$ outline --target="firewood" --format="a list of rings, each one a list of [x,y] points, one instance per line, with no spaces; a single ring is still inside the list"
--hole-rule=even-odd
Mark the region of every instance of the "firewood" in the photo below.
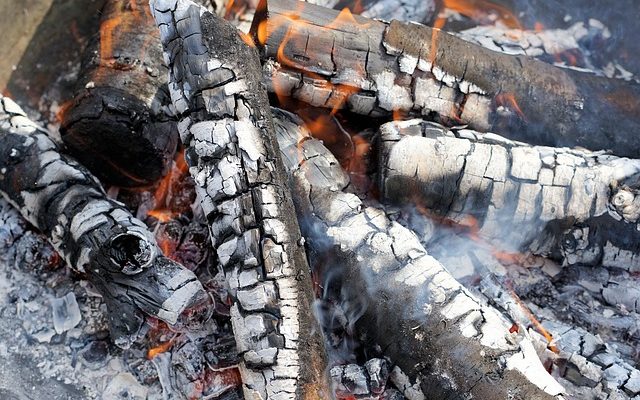
[[[146,5],[127,0],[107,0],[103,9],[99,33],[85,51],[77,86],[77,94],[64,110],[61,123],[61,135],[71,154],[100,178],[110,183],[122,186],[139,186],[151,184],[167,172],[174,155],[178,141],[178,134],[175,122],[166,113],[164,109],[170,102],[167,90],[167,69],[162,62],[162,50],[157,29]]]
[[[473,44],[439,30],[417,24],[394,21],[387,23],[356,16],[338,18],[338,12],[310,4],[291,0],[262,0],[251,29],[265,62],[264,71],[271,90],[322,107],[343,108],[365,115],[388,116],[394,113],[430,116],[450,124],[468,124],[474,129],[499,133],[514,139],[540,145],[582,147],[594,150],[611,150],[619,156],[640,156],[640,145],[633,134],[640,126],[640,85],[569,69],[559,68],[531,58],[497,53]]]
[[[349,179],[336,160],[320,141],[313,139],[294,116],[281,111],[275,118],[276,128],[285,165],[289,172],[297,210],[311,259],[327,253],[331,254],[332,268],[343,274],[343,283],[354,295],[363,297],[366,307],[361,318],[353,322],[357,330],[395,364],[392,380],[408,398],[423,399],[461,398],[465,396],[490,399],[522,398],[531,399],[558,398],[564,390],[544,369],[529,340],[521,334],[508,332],[511,324],[496,310],[480,301],[457,282],[442,265],[428,254],[412,232],[392,221],[380,209],[365,205],[354,195],[343,191],[349,184]]]
[[[380,192],[385,201],[396,204],[414,203],[436,214],[458,222],[472,215],[477,221],[478,234],[512,251],[531,251],[536,254],[561,258],[565,264],[583,264],[621,268],[631,271],[640,271],[640,235],[636,226],[640,220],[640,200],[637,181],[640,176],[640,161],[591,152],[529,145],[504,139],[494,134],[482,134],[469,130],[450,131],[439,125],[419,120],[387,123],[380,128],[378,176]]]
[[[312,311],[313,295],[310,274],[290,193],[285,183],[284,170],[279,154],[258,55],[250,40],[230,24],[187,0],[157,0],[150,3],[160,31],[170,69],[169,86],[173,104],[180,115],[179,132],[187,153],[185,157],[210,228],[211,239],[232,294],[231,318],[238,348],[243,360],[241,370],[246,398],[328,398],[323,340]]]
[[[144,320],[143,312],[175,325],[183,312],[208,300],[208,296],[193,273],[163,255],[151,232],[121,204],[108,198],[95,177],[76,161],[60,153],[58,145],[44,131],[29,120],[19,106],[7,97],[0,97],[0,193],[32,224],[47,236],[53,246],[72,268],[85,275],[103,296],[107,305],[111,334],[117,345],[127,347],[136,339]]]

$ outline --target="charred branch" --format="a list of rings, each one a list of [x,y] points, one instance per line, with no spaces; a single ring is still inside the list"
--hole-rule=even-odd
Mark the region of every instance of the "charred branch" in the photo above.
[[[270,90],[322,107],[345,108],[357,113],[375,116],[388,116],[395,112],[432,117],[449,124],[468,124],[475,129],[494,132],[533,144],[559,146],[579,146],[595,150],[611,150],[619,156],[638,156],[640,148],[633,134],[640,127],[640,86],[624,81],[604,78],[588,73],[556,67],[528,57],[497,53],[441,31],[417,24],[394,21],[386,23],[357,16],[350,18],[338,18],[338,12],[310,4],[291,0],[266,0],[261,3],[251,29],[265,60],[264,70]]]
[[[637,198],[637,182],[640,171],[640,161],[591,152],[528,145],[507,140],[492,134],[481,134],[468,130],[450,131],[435,123],[414,120],[387,124],[380,128],[378,174],[380,191],[384,199],[395,204],[413,203],[454,221],[460,221],[471,215],[475,218],[479,235],[512,251],[528,251],[562,260],[566,264],[602,265],[636,271],[640,268],[637,225],[640,215],[640,202]]]
[[[102,179],[120,186],[141,186],[153,183],[167,172],[174,155],[178,140],[176,124],[166,114],[164,109],[170,102],[167,90],[167,69],[162,62],[162,51],[156,27],[147,7],[128,0],[107,0],[103,9],[99,33],[85,51],[75,98],[66,106],[61,125],[61,135],[71,155]]]
[[[348,177],[327,149],[300,126],[301,122],[290,114],[282,112],[276,115],[276,129],[286,166],[289,172],[296,205],[311,261],[329,252],[334,255],[331,267],[340,272],[347,289],[366,299],[362,317],[352,321],[360,335],[368,340],[372,347],[379,345],[384,355],[395,364],[392,380],[404,393],[405,397],[415,399],[463,398],[467,396],[490,399],[513,398],[542,399],[558,397],[564,390],[544,369],[529,339],[520,334],[509,332],[510,323],[496,310],[481,301],[461,286],[440,263],[429,255],[412,232],[392,221],[380,209],[365,206],[356,196],[343,190],[349,185]]]
[[[186,159],[208,222],[212,241],[232,294],[231,318],[238,348],[243,360],[241,369],[246,398],[285,398],[328,397],[324,358],[323,340],[312,311],[313,294],[310,275],[293,205],[285,183],[284,170],[279,154],[257,52],[234,26],[187,0],[151,1],[170,69],[169,87],[173,104],[180,116],[179,131],[186,150]]]
[[[29,120],[19,106],[7,97],[1,97],[0,106],[0,193],[32,224],[47,236],[52,245],[70,266],[87,277],[103,295],[108,307],[111,332],[116,344],[126,348],[136,339],[143,322],[143,312],[175,325],[184,311],[195,306],[204,306],[208,298],[194,274],[163,255],[153,236],[142,222],[132,216],[123,205],[108,198],[94,176],[74,160],[60,153],[58,146],[44,131]]]

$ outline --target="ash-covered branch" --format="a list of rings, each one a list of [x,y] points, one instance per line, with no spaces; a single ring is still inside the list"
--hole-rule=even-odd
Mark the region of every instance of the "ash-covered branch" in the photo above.
[[[108,198],[95,177],[77,162],[60,153],[58,145],[44,131],[29,120],[19,106],[7,97],[0,97],[0,193],[32,224],[46,235],[54,247],[70,266],[87,277],[103,295],[108,307],[111,332],[116,344],[125,347],[136,339],[143,321],[143,312],[175,325],[184,311],[206,301],[208,297],[193,273],[163,256],[153,236],[142,222],[132,216],[123,205]]]
[[[513,398],[540,399],[559,397],[564,390],[544,369],[527,337],[509,332],[511,324],[496,310],[480,301],[457,282],[442,265],[428,254],[412,232],[392,221],[380,209],[365,206],[355,195],[345,192],[349,180],[337,161],[319,141],[310,137],[291,114],[280,112],[275,119],[279,142],[294,191],[294,198],[311,260],[321,260],[327,253],[332,254],[329,274],[342,276],[344,290],[361,299],[366,306],[361,317],[350,322],[373,349],[376,345],[398,367],[392,375],[392,381],[409,398],[417,399],[466,398],[502,399]]]
[[[194,178],[201,206],[209,223],[211,238],[232,294],[231,316],[237,344],[243,360],[241,369],[246,397],[263,399],[327,397],[323,340],[312,311],[313,293],[310,274],[291,197],[286,184],[257,53],[251,42],[230,24],[187,0],[151,0],[151,7],[158,25],[170,70],[169,87],[173,103],[180,117],[179,128],[190,172]]]
[[[134,1],[124,0],[107,0],[103,9],[99,32],[85,52],[75,98],[65,106],[61,123],[61,135],[71,155],[102,179],[120,186],[140,186],[152,184],[167,172],[175,153],[178,140],[176,124],[164,111],[170,101],[167,89],[167,68],[163,65],[162,50],[157,29],[147,7]]]
[[[338,12],[310,4],[291,0],[264,0],[257,11],[252,30],[265,61],[264,71],[270,89],[281,95],[290,96],[316,106],[347,109],[365,115],[389,116],[395,112],[432,117],[449,124],[468,124],[475,129],[485,131],[489,130],[534,144],[558,146],[579,146],[595,150],[609,149],[620,156],[636,156],[640,154],[640,146],[633,133],[640,127],[640,86],[634,83],[600,77],[593,74],[558,67],[527,57],[497,53],[441,31],[417,24],[394,21],[386,23],[357,16],[350,18],[338,18]]]
[[[640,238],[637,227],[640,215],[640,199],[637,195],[640,161],[584,151],[534,146],[513,142],[492,134],[483,135],[469,130],[450,131],[434,123],[414,120],[384,124],[380,129],[378,174],[380,191],[384,199],[395,204],[415,203],[439,215],[455,220],[462,220],[470,215],[476,218],[480,235],[501,244],[504,249],[519,251],[526,250],[560,259],[566,264],[602,265],[636,271],[640,268]]]

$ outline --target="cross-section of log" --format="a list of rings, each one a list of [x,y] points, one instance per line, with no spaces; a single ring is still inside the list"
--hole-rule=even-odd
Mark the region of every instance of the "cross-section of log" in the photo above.
[[[294,192],[294,199],[308,247],[310,259],[328,253],[333,254],[331,268],[343,275],[343,284],[368,304],[361,318],[353,322],[361,335],[380,347],[398,368],[392,379],[408,398],[420,399],[467,398],[490,399],[544,399],[559,396],[563,389],[544,369],[528,338],[509,331],[511,324],[496,310],[481,302],[458,283],[440,263],[427,254],[415,235],[397,223],[390,221],[383,211],[363,205],[357,197],[344,191],[349,179],[336,160],[320,141],[313,139],[290,114],[282,112],[275,119],[279,142]]]
[[[153,236],[142,222],[132,216],[123,205],[108,198],[94,176],[75,161],[61,154],[56,143],[41,129],[28,119],[20,108],[10,98],[0,97],[0,193],[32,224],[46,235],[54,247],[70,266],[87,277],[103,295],[108,308],[111,332],[116,344],[126,347],[136,339],[144,319],[143,312],[172,324],[178,323],[182,313],[192,307],[206,305],[208,296],[193,273],[163,255]]]
[[[501,54],[473,44],[441,31],[417,24],[394,21],[389,23],[348,15],[307,3],[290,0],[263,0],[257,11],[251,31],[259,45],[265,62],[264,70],[270,89],[283,96],[291,96],[316,106],[343,108],[366,115],[390,115],[395,112],[429,116],[450,124],[468,124],[477,130],[489,130],[533,144],[559,146],[579,146],[595,150],[609,149],[621,156],[640,156],[640,143],[633,134],[640,128],[640,85],[568,69],[559,68],[525,56]]]
[[[186,152],[185,156],[210,227],[211,238],[232,293],[231,317],[238,348],[243,358],[242,372],[245,394],[250,399],[303,399],[328,398],[323,339],[312,310],[313,294],[310,274],[291,197],[285,183],[284,170],[279,154],[258,55],[250,40],[227,22],[187,0],[150,1],[160,32],[170,70],[169,87],[173,103],[180,115],[179,130]]]
[[[61,123],[61,135],[71,154],[100,178],[121,186],[140,186],[152,183],[166,173],[174,154],[179,139],[175,121],[170,120],[163,110],[170,102],[167,90],[167,69],[162,63],[162,50],[157,29],[146,5],[128,0],[107,0],[103,9],[99,34],[85,52],[75,98],[65,106]]]
[[[567,264],[601,265],[635,271],[640,270],[640,235],[638,228],[640,213],[640,198],[638,194],[638,180],[640,176],[640,161],[584,151],[528,145],[507,140],[493,134],[481,134],[468,130],[450,131],[437,124],[416,120],[384,124],[380,129],[378,171],[380,191],[384,200],[398,204],[413,202],[453,221],[475,216],[480,234],[509,250],[530,250],[537,254],[561,258]]]

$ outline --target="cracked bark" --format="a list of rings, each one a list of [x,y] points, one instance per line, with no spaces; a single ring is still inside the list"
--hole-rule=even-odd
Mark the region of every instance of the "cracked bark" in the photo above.
[[[640,215],[640,199],[637,195],[640,161],[585,151],[533,146],[507,140],[493,134],[482,134],[465,129],[452,132],[435,123],[414,120],[387,124],[380,128],[378,175],[380,191],[384,200],[397,204],[413,202],[452,220],[461,220],[470,215],[477,219],[479,234],[509,250],[527,251],[561,260],[567,265],[580,264],[620,268],[633,272],[640,270],[640,238],[637,227]]]
[[[162,62],[162,49],[156,27],[147,7],[128,0],[107,0],[103,9],[100,30],[85,52],[77,85],[77,93],[63,113],[61,124],[61,135],[71,155],[102,179],[118,186],[139,186],[152,184],[167,172],[174,155],[178,141],[178,133],[175,123],[163,110],[170,102],[167,90],[167,69]]]
[[[639,128],[640,85],[568,69],[559,68],[531,58],[497,53],[438,30],[417,24],[394,21],[386,23],[357,16],[353,20],[336,20],[338,12],[310,4],[288,0],[264,0],[258,8],[252,30],[265,61],[264,72],[271,90],[306,102],[312,105],[333,108],[345,108],[357,113],[376,116],[388,116],[395,112],[434,117],[451,124],[465,124],[482,131],[490,130],[520,140],[541,145],[564,146],[579,146],[595,150],[608,149],[621,156],[636,156],[640,154],[640,146],[633,133]]]
[[[301,127],[301,121],[291,114],[280,112],[275,115],[276,129],[285,164],[290,176],[294,199],[311,260],[318,259],[330,252],[333,267],[343,275],[343,284],[360,296],[365,297],[367,306],[361,318],[353,322],[358,332],[374,346],[378,345],[397,367],[391,380],[411,399],[474,398],[514,398],[539,399],[561,397],[562,387],[544,370],[528,338],[509,332],[510,323],[493,308],[482,303],[458,283],[436,260],[429,256],[416,237],[407,229],[392,221],[379,209],[365,206],[355,195],[344,192],[350,181],[337,161],[324,146]]]
[[[172,324],[180,323],[181,314],[190,308],[204,305],[209,298],[194,274],[180,265],[164,257],[153,236],[142,222],[132,216],[123,205],[108,198],[95,177],[74,160],[60,153],[58,145],[44,131],[29,120],[19,106],[7,97],[0,97],[0,193],[32,224],[47,236],[52,245],[70,266],[87,277],[103,295],[108,308],[108,317],[112,336],[118,346],[127,347],[139,336],[143,321],[143,312]]]
[[[180,117],[179,130],[201,205],[208,220],[212,242],[232,293],[231,317],[236,341],[243,360],[241,368],[246,398],[279,399],[291,398],[302,399],[328,398],[323,340],[312,311],[313,293],[310,274],[293,206],[284,176],[257,53],[245,36],[228,23],[186,0],[151,1],[151,7],[159,29],[170,69],[169,86],[173,104]]]

